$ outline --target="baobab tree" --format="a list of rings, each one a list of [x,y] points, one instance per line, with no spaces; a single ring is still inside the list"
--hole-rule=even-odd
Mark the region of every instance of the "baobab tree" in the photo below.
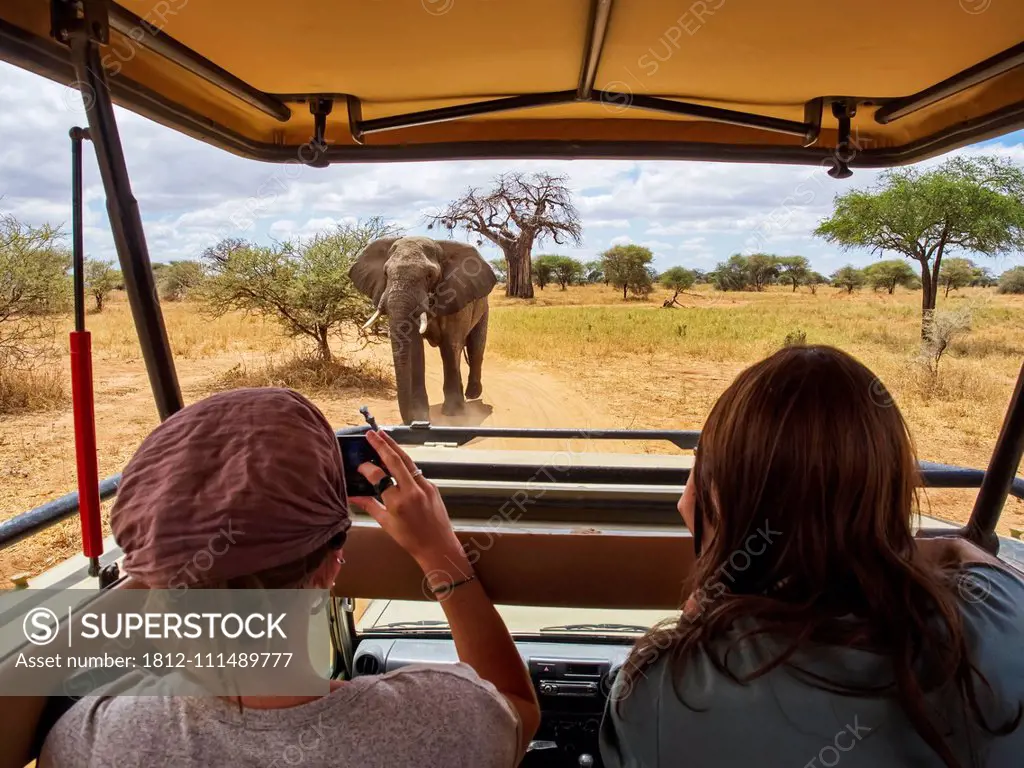
[[[438,225],[450,231],[460,228],[490,241],[501,249],[507,264],[506,295],[512,297],[533,298],[531,251],[535,243],[549,238],[559,245],[569,243],[580,245],[582,241],[582,227],[577,210],[572,203],[567,177],[543,173],[506,173],[497,177],[489,192],[470,187],[465,195],[431,218],[428,228]]]

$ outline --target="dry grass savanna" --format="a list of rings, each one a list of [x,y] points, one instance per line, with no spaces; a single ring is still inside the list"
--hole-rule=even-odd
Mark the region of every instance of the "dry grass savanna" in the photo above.
[[[495,408],[473,411],[486,423],[504,426],[571,426],[591,428],[699,428],[715,399],[742,367],[776,350],[790,338],[835,345],[859,357],[882,378],[908,420],[921,458],[984,468],[991,451],[1024,354],[1024,296],[1003,296],[990,289],[965,289],[940,302],[940,308],[970,307],[972,331],[952,343],[934,376],[919,362],[920,295],[917,291],[839,293],[826,287],[813,294],[779,287],[760,292],[721,293],[702,285],[679,296],[682,307],[663,309],[660,304],[672,293],[658,289],[646,299],[623,300],[616,288],[594,285],[544,289],[532,300],[506,299],[500,289],[493,292],[483,402]],[[367,403],[383,424],[398,420],[386,343],[365,347],[352,338],[335,340],[337,356],[350,364],[331,368],[302,365],[303,344],[287,339],[274,322],[235,313],[213,318],[188,301],[163,305],[185,401],[192,402],[217,389],[235,386],[291,385],[311,395],[336,426],[361,423],[357,406]],[[93,340],[100,475],[118,472],[157,419],[126,301],[116,293],[102,312],[87,317]],[[75,488],[74,447],[69,399],[57,397],[43,410],[30,401],[22,411],[0,417],[0,456],[5,492],[0,500],[0,519],[8,518]],[[80,546],[77,519],[72,519],[0,553],[0,579],[21,572],[38,573],[76,552]],[[928,491],[925,511],[957,522],[967,519],[975,493],[970,491]],[[34,374],[66,391],[69,380],[65,353],[38,364]],[[998,530],[1024,527],[1024,503],[1010,499]],[[653,442],[605,449],[666,452],[672,447]],[[432,403],[440,403],[439,375],[429,382]],[[440,368],[436,354],[428,354],[428,367]]]

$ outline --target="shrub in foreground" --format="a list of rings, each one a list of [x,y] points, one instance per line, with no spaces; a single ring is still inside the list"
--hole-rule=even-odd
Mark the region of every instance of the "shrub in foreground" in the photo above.
[[[1000,277],[998,287],[998,293],[1003,294],[1024,294],[1024,266],[1019,266],[1006,271]]]
[[[69,400],[61,371],[54,368],[40,368],[36,369],[14,369],[0,370],[0,414],[8,414],[55,409],[67,405]]]
[[[318,357],[297,355],[284,360],[269,360],[262,365],[237,364],[219,377],[214,386],[216,390],[249,387],[284,387],[294,389],[305,394],[327,393],[345,390],[357,390],[361,395],[388,398],[395,397],[395,383],[390,367],[374,362],[361,362],[350,364],[334,358],[326,361]]]

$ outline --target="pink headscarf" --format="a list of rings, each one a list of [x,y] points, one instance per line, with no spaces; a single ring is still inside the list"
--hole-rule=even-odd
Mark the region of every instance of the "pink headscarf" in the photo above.
[[[336,436],[322,413],[308,400],[290,389],[239,389],[217,394],[185,408],[164,421],[145,439],[124,470],[110,520],[115,539],[125,553],[124,570],[150,587],[175,587],[238,577],[301,559],[350,527],[343,467]]]

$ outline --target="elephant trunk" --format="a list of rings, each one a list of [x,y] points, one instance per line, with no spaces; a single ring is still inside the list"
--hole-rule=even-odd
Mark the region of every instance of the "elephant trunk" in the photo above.
[[[404,423],[429,419],[429,405],[425,383],[423,338],[420,329],[420,322],[425,302],[417,301],[416,296],[405,296],[392,298],[387,307],[390,323],[390,335],[400,412]]]

